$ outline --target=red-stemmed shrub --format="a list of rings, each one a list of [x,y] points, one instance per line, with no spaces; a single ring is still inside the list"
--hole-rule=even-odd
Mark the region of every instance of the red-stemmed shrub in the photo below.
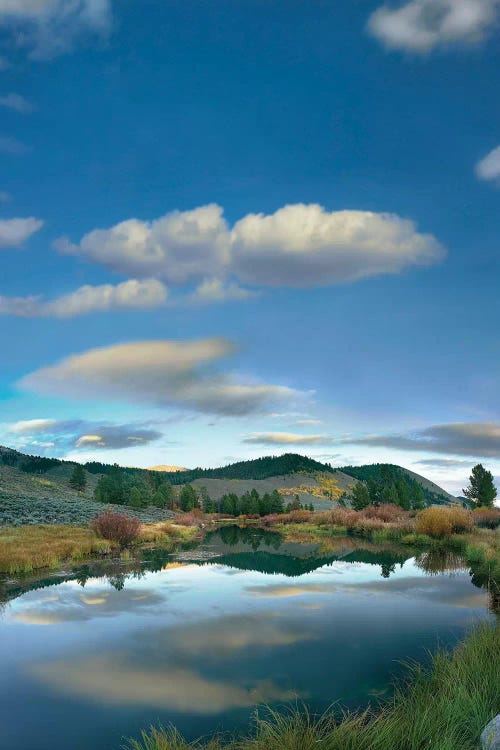
[[[107,510],[93,518],[91,525],[92,530],[100,536],[108,540],[113,541],[119,544],[123,547],[127,546],[139,536],[141,528],[141,523],[137,518],[131,517],[125,514]]]
[[[494,529],[500,526],[500,508],[490,508],[482,507],[474,510],[473,513],[473,520],[475,525],[479,527]]]

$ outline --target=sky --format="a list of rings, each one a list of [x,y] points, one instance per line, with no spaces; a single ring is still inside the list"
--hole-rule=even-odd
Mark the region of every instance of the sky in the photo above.
[[[500,197],[500,0],[308,0],[217,0],[212,3],[188,0],[0,0],[0,443],[31,453],[132,465],[214,466],[262,455],[300,452],[338,466],[384,460],[406,466],[459,493],[475,463],[482,462],[500,478],[499,201]]]

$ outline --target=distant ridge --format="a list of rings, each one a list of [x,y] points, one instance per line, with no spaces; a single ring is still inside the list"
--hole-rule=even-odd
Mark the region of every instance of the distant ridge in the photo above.
[[[293,475],[326,473],[336,475],[341,487],[346,488],[357,480],[380,480],[388,470],[394,477],[406,477],[407,481],[418,482],[424,491],[427,503],[448,503],[457,500],[452,495],[426,478],[400,466],[380,463],[334,468],[330,465],[297,453],[287,453],[279,456],[265,456],[260,458],[236,462],[223,467],[186,469],[180,466],[160,464],[147,469],[128,467],[121,467],[123,471],[133,475],[144,474],[150,471],[162,472],[175,486],[195,482],[199,485],[201,480],[243,480],[256,482],[273,478],[280,478],[280,487],[283,478]],[[27,455],[13,449],[0,446],[0,463],[27,474],[38,475],[48,473],[54,480],[71,471],[70,467],[76,462],[53,458]],[[83,464],[89,475],[107,474],[114,470],[114,465],[94,461]],[[224,492],[235,491],[228,487]]]
[[[171,473],[186,472],[190,470],[185,467],[178,466],[172,465],[165,465],[162,464],[149,467],[148,468],[149,471],[155,471],[160,472]]]

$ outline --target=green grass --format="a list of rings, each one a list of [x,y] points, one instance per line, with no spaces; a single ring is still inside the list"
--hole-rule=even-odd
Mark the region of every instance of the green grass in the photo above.
[[[225,741],[217,737],[208,741],[201,740],[189,743],[173,728],[153,728],[144,732],[139,740],[129,740],[126,746],[127,750],[243,750],[477,750],[480,734],[486,725],[500,710],[500,631],[498,627],[484,626],[475,631],[450,654],[442,651],[433,656],[429,667],[409,666],[406,679],[397,685],[391,700],[363,713],[347,715],[340,717],[332,710],[320,717],[313,716],[305,709],[292,708],[281,712],[268,709],[256,713],[254,729],[247,737]]]

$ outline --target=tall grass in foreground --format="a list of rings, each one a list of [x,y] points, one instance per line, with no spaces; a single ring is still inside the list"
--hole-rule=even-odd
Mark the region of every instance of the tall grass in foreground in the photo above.
[[[306,710],[291,709],[280,712],[269,710],[256,714],[254,732],[246,738],[225,742],[219,739],[189,743],[174,729],[153,728],[144,732],[140,740],[130,740],[125,747],[130,750],[247,750],[477,750],[481,732],[486,725],[500,710],[500,631],[499,627],[483,626],[476,630],[450,654],[442,651],[435,653],[428,668],[415,665],[409,667],[406,679],[398,684],[391,700],[380,705],[377,710],[356,714],[347,714],[338,721],[332,711],[320,717],[311,716]]]
[[[51,526],[34,526],[8,527],[0,529],[0,572],[6,572],[10,574],[23,573],[29,573],[36,569],[47,567],[54,568],[63,562],[69,560],[79,560],[90,554],[108,554],[111,550],[111,543],[97,537],[88,527],[76,526]]]

